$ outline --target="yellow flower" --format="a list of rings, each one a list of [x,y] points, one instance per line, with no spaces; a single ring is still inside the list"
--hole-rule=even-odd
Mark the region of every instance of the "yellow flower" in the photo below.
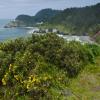
[[[60,77],[57,79],[62,80],[62,78]]]
[[[33,79],[31,78],[33,77],[29,77],[29,80]]]
[[[19,80],[19,76],[18,75],[14,75],[14,78],[17,80]]]
[[[35,91],[37,88],[38,87],[34,87]]]
[[[4,78],[7,78],[8,74],[8,71],[4,76]]]
[[[2,80],[2,84],[5,85],[6,85],[6,82],[4,78]]]
[[[32,74],[30,77],[34,77]]]
[[[29,65],[31,63],[29,60]]]
[[[13,68],[12,64],[10,64],[9,67],[9,71]]]
[[[12,67],[12,64],[10,64],[10,67]]]
[[[5,79],[7,76],[7,74],[5,74],[4,77]]]
[[[34,78],[33,77],[32,82],[35,82],[37,80]]]
[[[25,82],[21,81],[22,84]]]
[[[44,79],[45,81],[49,78],[45,76]]]
[[[18,94],[19,93],[14,94],[17,96]]]
[[[27,89],[31,88],[30,87],[29,83],[28,85],[27,83]]]

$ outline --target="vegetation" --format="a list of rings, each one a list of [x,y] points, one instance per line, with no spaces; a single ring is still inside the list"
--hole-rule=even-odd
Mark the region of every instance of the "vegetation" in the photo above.
[[[32,26],[34,22],[33,17],[34,19],[34,17],[26,15],[19,15],[16,19],[16,24],[17,22],[19,26],[22,24],[28,26]]]
[[[86,67],[82,72],[76,79],[72,80],[70,85],[69,88],[73,91],[73,95],[68,97],[67,99],[70,100],[99,100],[100,98],[99,93],[100,95],[100,79],[99,75],[100,71],[100,57],[99,57],[95,60],[95,64],[90,64],[86,66]]]
[[[16,20],[16,23],[19,23],[18,26],[21,26],[22,24],[28,26],[32,26],[37,24],[35,23],[42,22],[46,22],[50,20],[50,19],[62,11],[58,10],[46,9],[43,9],[41,10],[34,16],[25,15],[21,15],[17,16],[15,20]],[[21,22],[21,23],[20,24],[20,22]]]
[[[43,9],[38,12],[35,16],[34,20],[36,21],[34,22],[46,22],[50,20],[51,19],[53,18],[51,17],[55,17],[54,16],[59,14],[61,11],[59,10],[53,10],[49,8],[47,9]]]
[[[67,33],[72,33],[80,35],[84,34],[83,35],[85,34],[83,33],[89,33],[89,35],[93,33],[94,34],[100,30],[100,18],[99,20],[100,16],[99,12],[100,10],[100,3],[98,4],[93,6],[89,6],[81,8],[69,8],[64,10],[60,13],[59,14],[54,16],[50,21],[48,21],[46,25],[49,24],[52,26],[53,24],[53,27],[58,27],[59,30],[64,31]],[[65,30],[62,30],[62,26],[63,28]],[[60,24],[61,28],[59,26]]]
[[[97,68],[97,63],[95,60],[100,54],[100,48],[98,45],[88,44],[84,44],[84,45],[78,42],[72,41],[73,42],[68,42],[54,34],[48,34],[44,35],[31,35],[33,36],[26,39],[21,38],[7,42],[0,43],[0,100],[33,100],[31,99],[40,100],[64,100],[68,97],[68,100],[83,100],[87,95],[87,100],[89,100],[90,99],[92,94],[88,96],[89,95],[86,94],[85,96],[86,90],[83,90],[83,87],[79,87],[77,86],[78,82],[82,80],[83,78],[88,76],[89,75],[91,76],[91,73],[96,73],[98,72],[95,72],[100,70],[100,64],[98,60],[98,66]],[[96,77],[97,82],[96,85],[100,84],[99,83],[99,76]],[[78,84],[81,86],[82,82]],[[85,71],[86,69],[86,74],[85,73],[84,75]],[[93,93],[94,99],[95,97]],[[87,73],[88,70],[89,74]],[[89,79],[88,81],[85,82],[89,82]],[[95,65],[96,67],[93,66]],[[80,76],[83,75],[82,77]],[[94,85],[95,87],[95,82]]]

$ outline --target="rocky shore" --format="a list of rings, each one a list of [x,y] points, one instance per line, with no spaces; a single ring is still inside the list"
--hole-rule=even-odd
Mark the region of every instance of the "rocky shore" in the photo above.
[[[14,20],[16,21],[11,21],[3,27],[6,28],[20,27],[27,27],[27,25],[24,25],[26,24],[20,21],[18,21]]]

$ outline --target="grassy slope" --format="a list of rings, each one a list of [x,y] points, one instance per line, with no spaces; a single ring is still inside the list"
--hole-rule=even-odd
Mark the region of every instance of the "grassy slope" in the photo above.
[[[75,79],[73,79],[69,87],[73,91],[73,95],[69,97],[68,96],[68,100],[100,100],[100,58],[99,56],[96,60],[96,63],[94,65],[90,64],[89,64],[83,72]]]

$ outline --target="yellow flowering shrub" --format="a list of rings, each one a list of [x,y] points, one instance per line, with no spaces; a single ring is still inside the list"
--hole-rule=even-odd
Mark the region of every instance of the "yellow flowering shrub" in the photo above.
[[[31,89],[36,89],[39,83],[40,83],[40,79],[39,81],[38,77],[34,76],[35,75],[30,75],[28,78],[28,80],[25,80],[22,82],[24,86],[25,86],[28,91],[33,90]]]
[[[41,35],[35,36],[33,35],[27,39],[23,40],[24,39],[19,39],[6,43],[0,43],[0,93],[0,100],[59,100],[64,100],[67,98],[62,98],[60,99],[61,96],[66,95],[66,93],[61,93],[63,92],[63,90],[66,92],[66,88],[69,84],[71,80],[68,79],[73,76],[78,75],[78,72],[80,72],[84,69],[79,65],[83,65],[87,63],[91,63],[94,58],[97,54],[98,56],[97,50],[100,51],[100,49],[98,49],[94,46],[90,45],[81,45],[80,43],[73,41],[75,42],[68,43],[66,42],[55,34],[44,34],[46,35]]]

